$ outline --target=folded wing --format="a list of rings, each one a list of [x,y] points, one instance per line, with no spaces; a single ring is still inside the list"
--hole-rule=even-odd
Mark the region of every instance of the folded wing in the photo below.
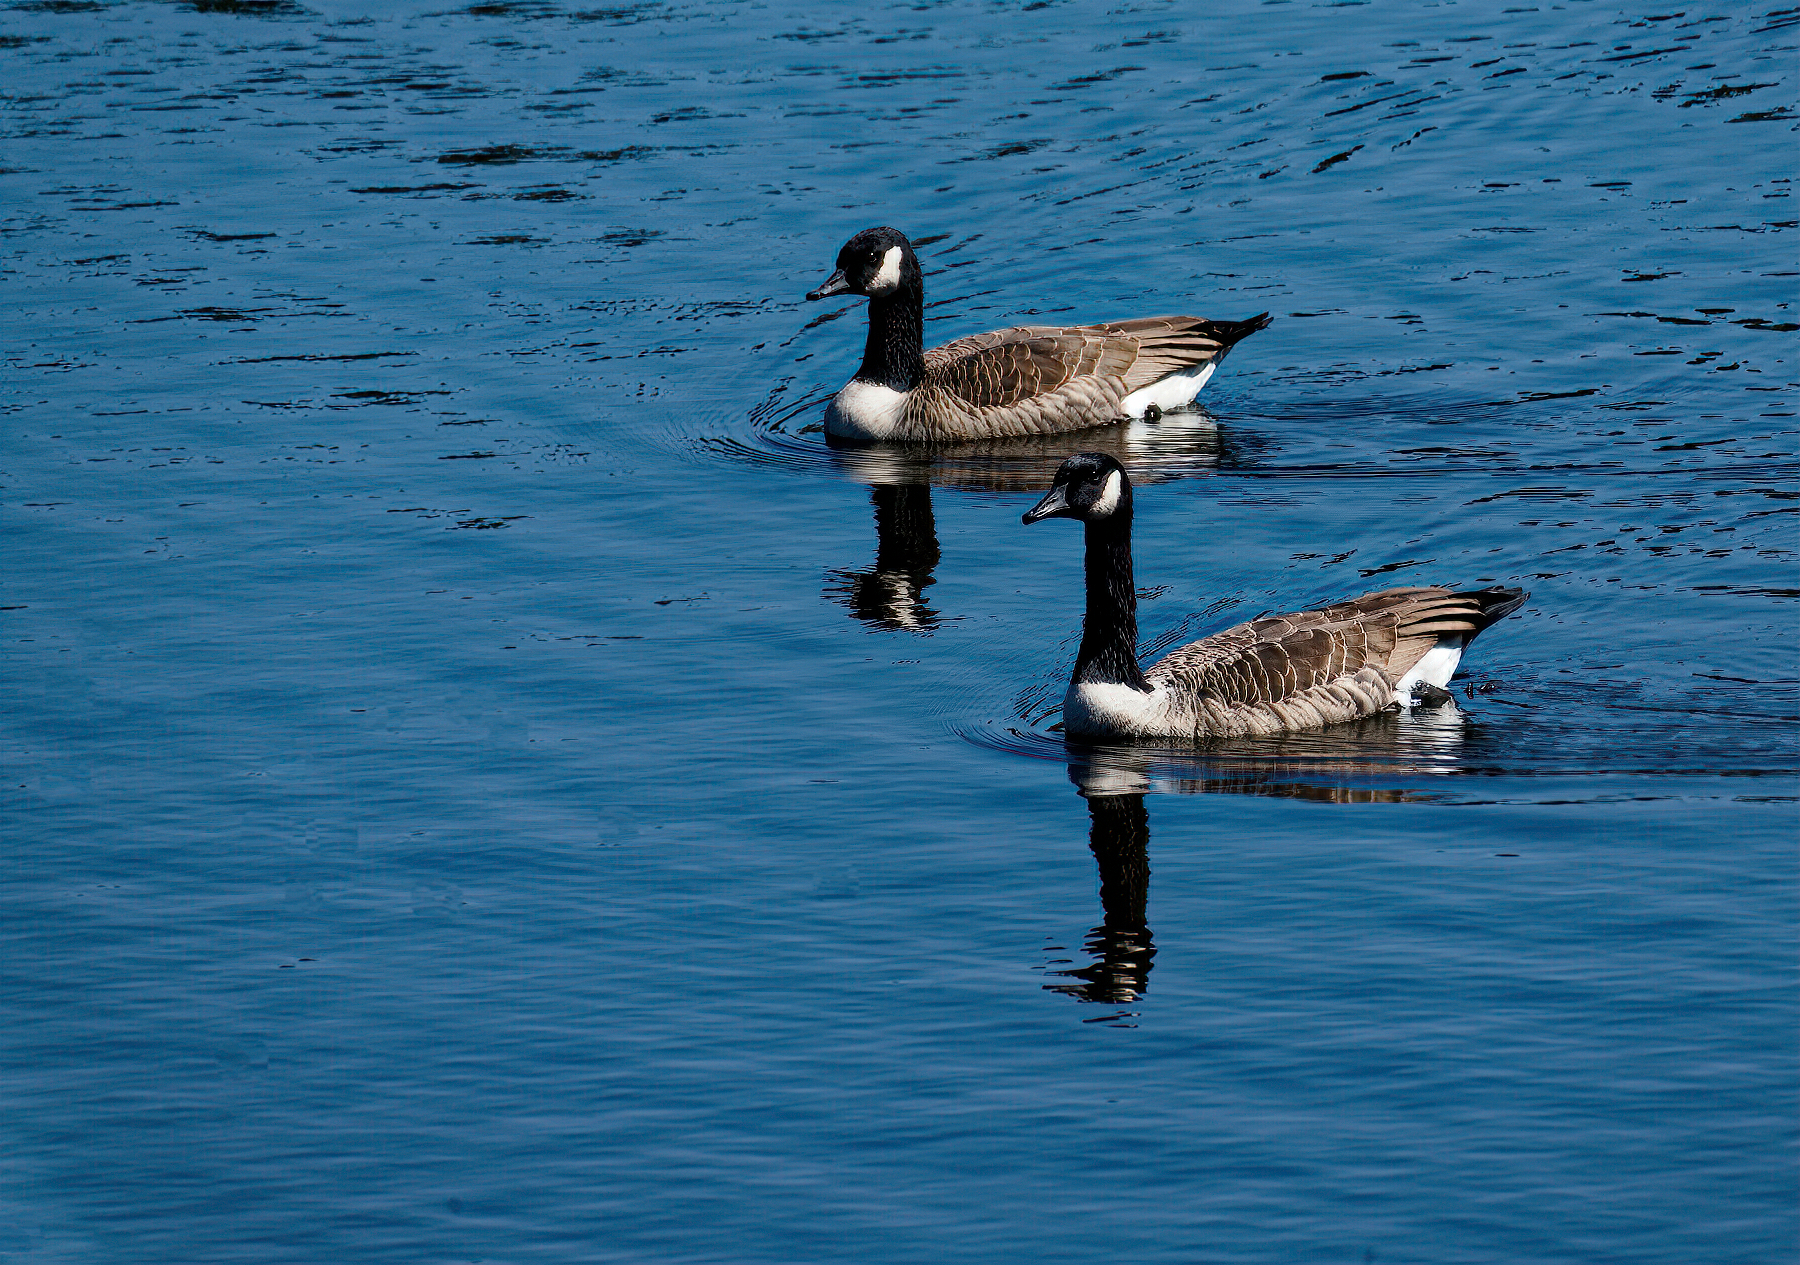
[[[1525,594],[1504,588],[1458,592],[1439,586],[1389,589],[1314,610],[1257,619],[1180,648],[1149,668],[1146,676],[1190,696],[1202,696],[1228,708],[1262,708],[1302,699],[1317,705],[1323,695],[1352,708],[1350,714],[1366,714],[1391,700],[1394,684],[1444,637],[1470,638],[1522,604]],[[1377,700],[1376,707],[1364,707],[1361,695]],[[1337,699],[1346,690],[1356,698]]]
[[[1074,327],[1020,326],[964,338],[924,352],[924,375],[929,381],[974,408],[1005,407],[1031,397],[1053,393],[1083,377],[1110,379],[1114,394],[1121,396],[1177,371],[1218,358],[1236,342],[1268,324],[1266,316],[1242,322],[1213,321],[1187,316],[1169,316]]]

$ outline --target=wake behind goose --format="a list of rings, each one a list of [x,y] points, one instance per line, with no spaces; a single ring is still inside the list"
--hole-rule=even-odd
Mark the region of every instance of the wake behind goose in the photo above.
[[[1215,321],[1189,316],[1165,316],[1073,327],[1019,326],[969,337],[923,351],[923,277],[911,242],[893,227],[876,227],[857,234],[839,252],[835,272],[807,297],[810,301],[848,292],[869,297],[869,328],[862,366],[829,405],[825,426],[830,437],[864,441],[935,442],[1049,434],[1159,414],[1189,404],[1235,344],[1271,323],[1267,312],[1245,321]]]

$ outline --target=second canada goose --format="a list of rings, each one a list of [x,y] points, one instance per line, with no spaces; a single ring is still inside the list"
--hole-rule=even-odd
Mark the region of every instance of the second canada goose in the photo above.
[[[866,441],[937,442],[1045,434],[1075,430],[1163,412],[1189,404],[1233,345],[1270,323],[1267,312],[1245,321],[1214,321],[1188,316],[1164,316],[1085,326],[1020,326],[977,335],[924,351],[922,272],[910,241],[896,229],[878,226],[856,234],[839,251],[836,270],[807,299],[850,293],[869,297],[869,328],[862,366],[827,408],[826,432],[833,437]]]
[[[1439,706],[1465,648],[1482,630],[1519,608],[1529,595],[1516,587],[1458,591],[1436,586],[1388,589],[1309,611],[1263,617],[1178,648],[1144,671],[1137,664],[1136,600],[1131,549],[1132,496],[1130,480],[1117,461],[1103,453],[1078,453],[1057,471],[1050,493],[1022,517],[1026,525],[1051,517],[1074,517],[1085,524],[1087,606],[1082,640],[1063,706],[1064,731],[1072,736],[1103,739],[1183,739],[1260,735],[1314,729],[1420,701]]]

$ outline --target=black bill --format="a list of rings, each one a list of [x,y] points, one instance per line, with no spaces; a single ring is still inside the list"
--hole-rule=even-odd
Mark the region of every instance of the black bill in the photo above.
[[[819,287],[805,296],[808,301],[821,299],[850,291],[850,283],[842,269],[838,269]]]
[[[1026,512],[1022,517],[1022,522],[1028,525],[1049,517],[1062,516],[1070,516],[1073,512],[1066,495],[1067,484],[1058,484],[1051,489],[1036,506]]]

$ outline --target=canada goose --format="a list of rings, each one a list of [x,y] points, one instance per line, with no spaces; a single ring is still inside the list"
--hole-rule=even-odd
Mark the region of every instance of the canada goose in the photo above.
[[[826,434],[850,440],[917,442],[969,440],[1070,431],[1161,412],[1189,404],[1233,345],[1270,323],[1267,312],[1245,321],[1211,321],[1185,315],[1072,327],[1022,326],[976,335],[922,351],[923,291],[919,261],[907,237],[889,226],[860,231],[839,250],[836,270],[807,300],[854,292],[869,297],[869,328],[862,366],[828,406]]]
[[[1132,494],[1129,478],[1116,460],[1101,453],[1080,453],[1063,463],[1048,494],[1022,517],[1026,525],[1051,517],[1073,517],[1085,523],[1087,609],[1080,648],[1063,707],[1064,732],[1084,738],[1203,738],[1314,729],[1420,701],[1438,707],[1465,647],[1481,631],[1521,606],[1529,594],[1510,587],[1458,592],[1442,587],[1392,588],[1314,610],[1263,617],[1178,648],[1144,671],[1136,661],[1136,605],[1131,548]]]

